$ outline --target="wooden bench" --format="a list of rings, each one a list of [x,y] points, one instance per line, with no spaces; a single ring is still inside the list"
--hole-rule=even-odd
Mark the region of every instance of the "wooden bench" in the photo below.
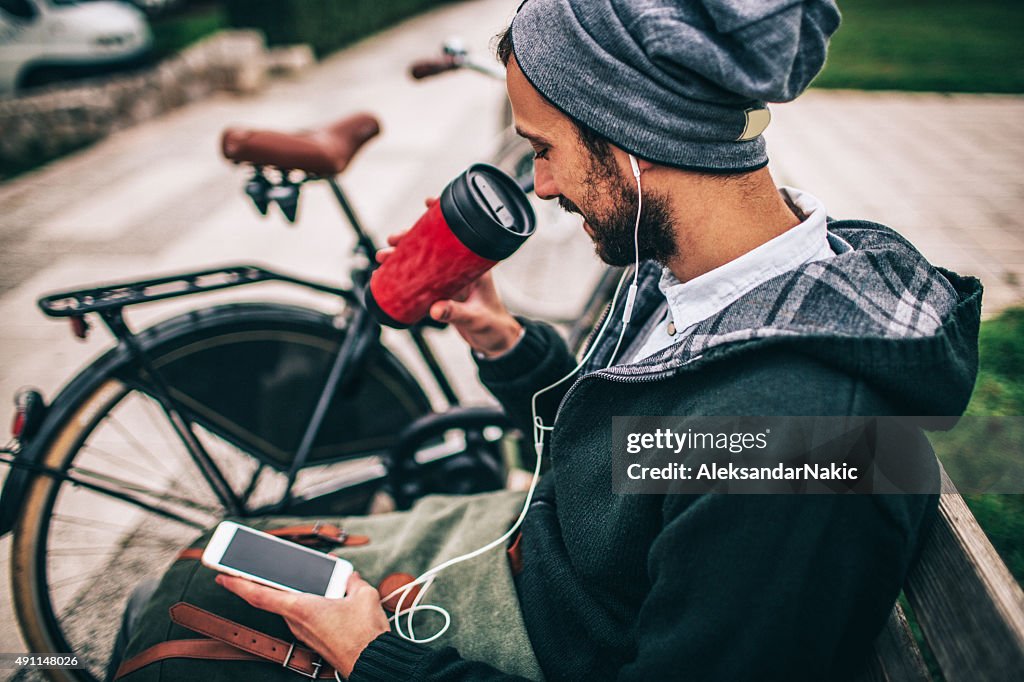
[[[919,561],[908,578],[904,593],[946,682],[1002,680],[1024,682],[1024,593],[998,555],[944,471],[938,518],[924,547]],[[876,641],[872,658],[858,682],[919,682],[933,680],[911,633],[902,608],[897,604],[885,628]]]

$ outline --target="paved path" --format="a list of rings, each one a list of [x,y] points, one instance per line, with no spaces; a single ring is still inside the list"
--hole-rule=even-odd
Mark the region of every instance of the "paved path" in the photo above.
[[[280,82],[251,98],[220,96],[119,134],[91,148],[0,187],[0,426],[5,429],[11,415],[8,398],[21,384],[39,385],[50,398],[80,365],[109,346],[108,336],[100,331],[83,344],[71,339],[65,325],[42,317],[33,304],[40,293],[82,284],[191,269],[217,263],[258,262],[326,281],[338,281],[349,248],[328,193],[312,186],[302,198],[300,227],[288,229],[279,218],[260,220],[241,194],[242,174],[216,157],[218,131],[231,123],[291,129],[320,124],[363,108],[379,114],[385,132],[357,158],[344,180],[358,212],[378,236],[409,225],[420,212],[420,198],[432,194],[470,162],[488,157],[496,142],[503,87],[474,73],[457,73],[417,85],[403,75],[410,60],[434,52],[442,39],[457,33],[482,52],[514,7],[505,0],[482,0],[443,7],[339,53],[298,79]],[[1024,248],[1024,180],[1019,172],[1024,142],[1024,102],[1021,98],[812,92],[793,104],[775,107],[768,140],[778,182],[800,186],[822,197],[834,217],[869,217],[898,227],[938,264],[981,277],[986,286],[986,313],[1021,301]],[[599,269],[583,236],[562,226],[541,231],[524,252],[502,268],[501,284],[509,299],[522,309],[554,316],[571,316]],[[472,403],[488,400],[474,381],[465,349],[450,333],[435,334],[442,360]],[[7,652],[21,649],[6,586],[8,538],[0,541],[0,641]],[[325,301],[270,286],[217,298],[271,298],[325,307]],[[175,314],[193,302],[137,311],[131,321],[140,325]],[[410,355],[395,335],[388,335],[406,360]]]
[[[833,217],[870,219],[889,224],[906,236],[935,264],[980,278],[985,286],[984,309],[986,316],[1023,300],[1024,289],[1024,98],[1011,96],[870,93],[851,91],[811,91],[792,104],[773,107],[774,119],[767,134],[777,182],[798,185],[821,197]]]

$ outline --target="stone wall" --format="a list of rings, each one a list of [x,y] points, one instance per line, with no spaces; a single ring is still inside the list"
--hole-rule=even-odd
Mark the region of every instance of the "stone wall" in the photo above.
[[[115,74],[38,90],[21,97],[0,98],[0,177],[41,163],[101,139],[112,132],[154,117],[164,112],[202,98],[215,91],[254,92],[262,87],[269,72],[302,68],[313,60],[309,48],[297,47],[268,54],[262,34],[251,30],[231,30],[215,34],[148,69],[120,75]]]

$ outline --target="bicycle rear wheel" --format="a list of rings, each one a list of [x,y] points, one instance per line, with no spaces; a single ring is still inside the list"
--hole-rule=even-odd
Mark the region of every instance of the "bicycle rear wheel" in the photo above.
[[[224,506],[206,482],[156,401],[145,391],[146,379],[123,352],[115,350],[89,367],[54,402],[52,418],[31,448],[38,448],[36,461],[85,481],[119,490],[130,499],[119,499],[72,482],[41,475],[28,480],[12,546],[12,590],[22,631],[32,651],[71,652],[88,663],[88,670],[55,670],[50,677],[62,680],[92,680],[102,677],[129,593],[140,580],[161,575],[182,547],[226,515]],[[243,506],[242,516],[251,515],[280,498],[287,484],[287,469],[301,430],[293,426],[308,418],[344,333],[334,327],[329,316],[284,306],[238,305],[201,311],[167,322],[139,336],[154,366],[166,376],[180,408],[194,420],[193,430]],[[406,369],[381,346],[372,346],[356,378],[332,404],[323,437],[317,439],[312,466],[301,470],[294,489],[298,497],[369,463],[362,458],[384,450],[403,426],[430,410],[428,400]],[[343,490],[331,497],[330,513],[347,513],[367,496],[361,488],[355,500]],[[271,396],[251,395],[257,389]]]

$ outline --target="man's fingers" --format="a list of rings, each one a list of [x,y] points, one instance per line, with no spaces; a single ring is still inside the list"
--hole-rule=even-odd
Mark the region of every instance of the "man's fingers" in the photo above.
[[[241,598],[256,608],[272,612],[283,616],[292,612],[295,602],[296,595],[258,584],[248,580],[236,577],[224,575],[217,575],[216,582]]]
[[[408,234],[409,230],[403,231],[386,236],[386,243],[391,247],[396,247],[401,240]],[[377,251],[374,257],[378,263],[382,263],[393,253],[394,249],[385,248]],[[425,199],[425,204],[428,209],[439,201],[437,197],[429,197]]]
[[[453,300],[435,302],[430,309],[430,315],[433,319],[455,325],[462,325],[465,329],[479,332],[487,327],[487,318],[478,305],[471,302],[462,302]]]
[[[452,301],[442,300],[444,301],[438,301],[431,305],[429,312],[430,317],[435,320],[442,322],[448,322],[451,314]]]
[[[369,585],[369,583],[363,579],[358,571],[353,571],[348,578],[346,589],[347,591],[355,589],[362,585]]]
[[[362,578],[360,574],[355,570],[350,576],[347,582],[345,596],[349,599],[364,589],[368,589],[372,591],[376,594],[376,589],[372,585]]]

